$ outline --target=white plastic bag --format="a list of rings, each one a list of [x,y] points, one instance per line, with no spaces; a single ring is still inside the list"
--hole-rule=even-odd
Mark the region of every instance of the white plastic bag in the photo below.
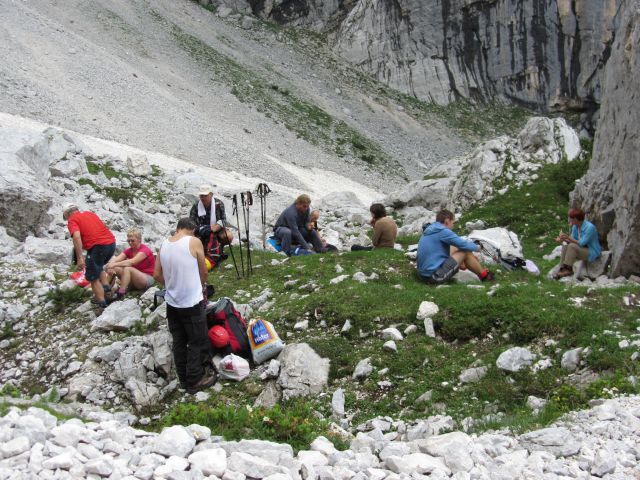
[[[535,275],[539,275],[540,271],[536,264],[532,261],[528,259],[525,262],[525,269],[529,272]]]
[[[251,321],[247,330],[253,358],[255,363],[259,364],[278,355],[284,347],[282,342],[271,323],[262,319],[256,319]]]
[[[220,376],[226,379],[237,381],[241,381],[249,375],[250,371],[250,367],[247,360],[234,354],[229,354],[220,361],[219,372]]]

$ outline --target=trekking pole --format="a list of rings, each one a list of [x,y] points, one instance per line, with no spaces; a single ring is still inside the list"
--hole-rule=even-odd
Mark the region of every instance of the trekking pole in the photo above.
[[[249,208],[253,203],[251,191],[241,192],[241,198],[243,213],[243,219],[245,224],[246,238],[247,243],[246,247],[247,257],[247,276],[252,272],[252,267],[250,251],[249,226]]]
[[[256,188],[256,192],[260,199],[261,219],[262,229],[263,245],[263,249],[266,249],[266,197],[271,191],[266,183],[259,183]]]
[[[253,275],[252,265],[250,236],[249,234],[250,222],[249,224],[250,212],[250,208],[253,204],[253,199],[251,191],[248,191],[245,193],[246,197],[246,224],[247,246],[248,272],[249,270]]]
[[[242,273],[243,278],[245,274],[244,267],[244,263],[242,249],[242,241],[241,237],[239,217],[238,206],[237,194],[234,194],[232,202],[233,210],[232,215],[235,214],[236,216],[238,230],[240,258]]]
[[[229,252],[231,256],[236,272],[238,280],[240,277],[240,275],[235,257],[232,247],[231,243],[229,240],[229,238],[227,230],[227,222],[225,219],[223,222],[223,229],[226,242],[225,242],[229,247]]]

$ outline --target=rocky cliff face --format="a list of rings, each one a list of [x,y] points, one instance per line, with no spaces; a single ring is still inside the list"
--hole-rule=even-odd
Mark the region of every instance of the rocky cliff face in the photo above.
[[[441,104],[460,98],[487,100],[501,99],[542,109],[567,107],[588,110],[600,101],[602,65],[606,61],[612,36],[611,21],[621,0],[425,0],[367,1],[361,0],[351,11],[338,32],[336,48],[339,53],[395,88]]]
[[[337,28],[334,39],[337,52],[392,87],[422,99],[444,104],[462,98],[477,100],[504,100],[540,109],[569,109],[587,112],[589,118],[600,102],[602,71],[608,57],[613,36],[612,21],[622,0],[332,0],[327,2],[274,0],[248,0],[251,12],[271,21],[320,29]]]
[[[606,238],[613,253],[612,270],[614,275],[626,275],[640,272],[640,167],[639,163],[640,139],[637,134],[640,117],[637,107],[640,96],[640,0],[628,0],[622,16],[604,78],[603,100],[598,131],[595,138],[594,153],[588,173],[573,193],[573,202],[583,207],[595,222],[601,235]]]

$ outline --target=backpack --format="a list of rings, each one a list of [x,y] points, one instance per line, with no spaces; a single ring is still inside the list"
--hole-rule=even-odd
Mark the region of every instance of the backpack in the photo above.
[[[247,332],[247,326],[245,320],[235,307],[232,301],[226,297],[222,297],[216,302],[207,306],[205,311],[208,331],[216,325],[224,327],[228,334],[229,338],[229,344],[223,348],[213,348],[218,352],[224,355],[232,353],[249,360],[252,358],[251,349]]]
[[[480,254],[489,258],[498,265],[503,268],[510,271],[520,268],[525,268],[525,260],[516,256],[507,254],[503,255],[498,247],[484,240],[478,240],[474,240],[480,245]]]

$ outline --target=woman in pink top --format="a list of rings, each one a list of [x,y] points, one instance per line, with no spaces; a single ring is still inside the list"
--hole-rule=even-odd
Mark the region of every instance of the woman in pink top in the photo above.
[[[154,284],[153,274],[155,266],[155,257],[152,251],[145,245],[141,243],[142,237],[141,230],[134,228],[127,231],[127,240],[129,247],[110,261],[105,267],[108,274],[118,276],[120,285],[115,299],[120,299],[124,297],[128,287],[130,287],[141,290],[145,290]]]

